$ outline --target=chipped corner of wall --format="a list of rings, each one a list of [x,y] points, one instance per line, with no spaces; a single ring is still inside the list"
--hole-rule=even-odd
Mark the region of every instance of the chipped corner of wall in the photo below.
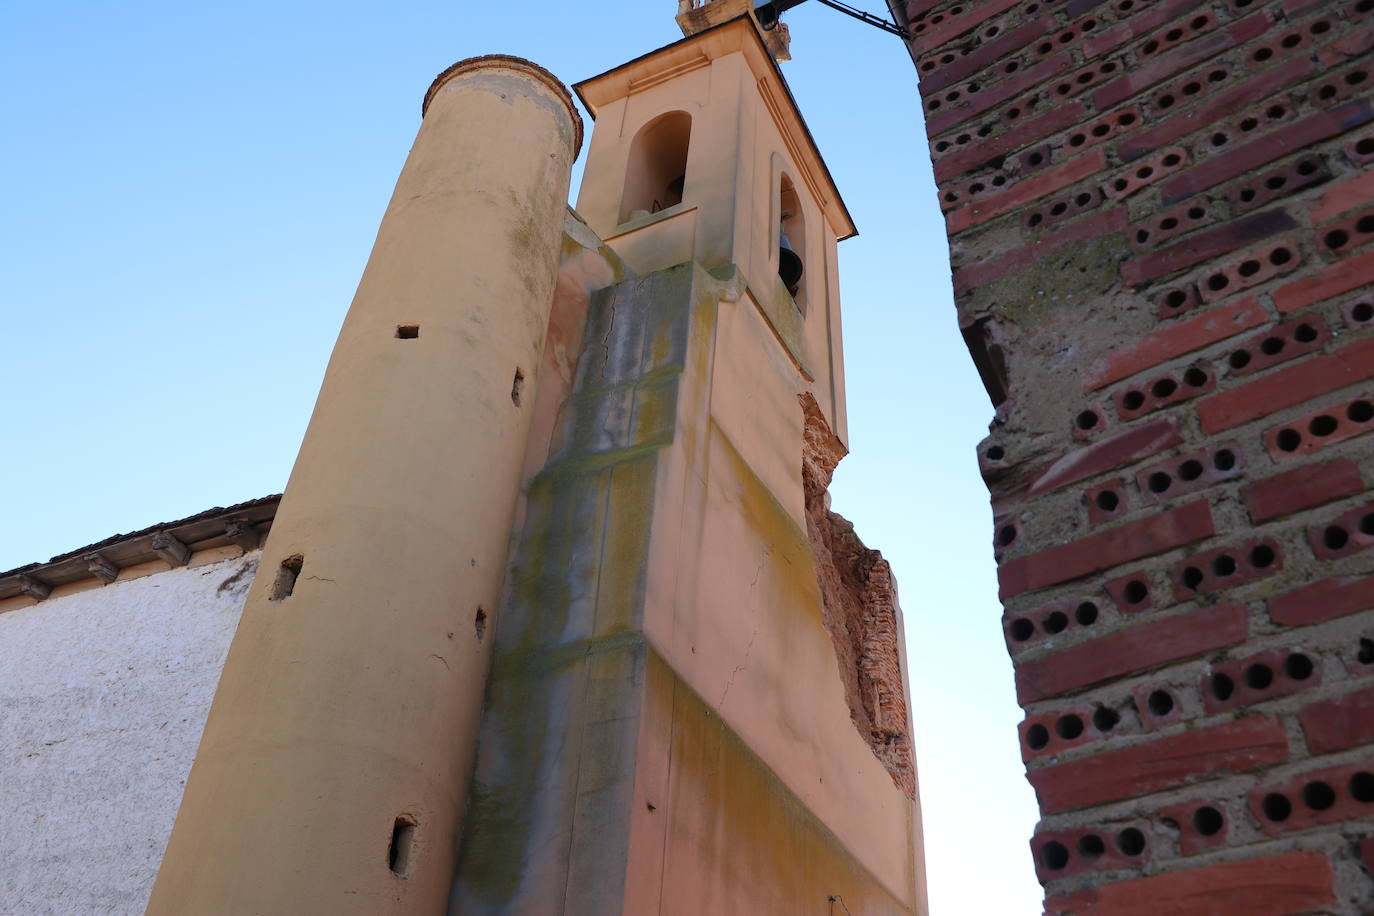
[[[867,548],[857,536],[852,523],[830,510],[828,489],[834,470],[848,450],[833,433],[813,395],[806,393],[799,396],[804,416],[802,467],[808,536],[812,549],[823,605],[823,620],[835,648],[839,671],[853,722],[899,788],[910,798],[915,799],[916,785],[904,674],[901,668],[897,594],[890,567],[878,551]]]

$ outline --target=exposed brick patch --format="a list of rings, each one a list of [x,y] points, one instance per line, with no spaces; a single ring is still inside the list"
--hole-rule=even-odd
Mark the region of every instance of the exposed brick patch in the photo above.
[[[1215,531],[1209,506],[1206,501],[1198,501],[1142,519],[1126,523],[1072,542],[1008,561],[998,570],[1002,597],[1006,599],[1024,592],[1075,579],[1125,563],[1163,552],[1212,535]]]
[[[1243,489],[1243,498],[1254,522],[1264,522],[1362,492],[1365,487],[1359,468],[1347,458],[1321,464],[1312,464],[1266,478],[1251,484]]]
[[[1290,367],[1272,372],[1254,381],[1208,397],[1199,404],[1197,411],[1205,432],[1212,434],[1232,428],[1369,378],[1374,377],[1374,338],[1365,338],[1326,355],[1310,357]]]
[[[1307,705],[1300,711],[1300,719],[1309,749],[1313,754],[1326,754],[1369,743],[1374,742],[1374,687],[1352,692],[1340,697]]]
[[[1269,603],[1270,616],[1275,622],[1287,626],[1304,626],[1356,613],[1374,608],[1374,576],[1339,576],[1318,581],[1272,598]]]
[[[1244,772],[1287,761],[1290,747],[1282,724],[1277,717],[1253,716],[1199,729],[1030,771],[1027,775],[1039,798],[1042,813],[1054,813],[1152,793],[1160,790],[1187,785],[1215,776]]]
[[[1023,705],[1072,691],[1115,678],[1241,643],[1248,635],[1249,612],[1246,606],[1231,604],[1206,607],[1165,619],[1139,624],[1019,665],[1016,672],[1018,698]]]
[[[805,419],[802,467],[807,523],[822,599],[822,617],[832,639],[853,722],[896,784],[908,797],[914,798],[916,786],[908,712],[899,650],[896,593],[889,566],[879,552],[866,548],[858,538],[851,523],[827,509],[826,492],[835,468],[847,451],[831,431],[816,400],[809,393],[799,396]]]
[[[1317,852],[1297,852],[1184,870],[1112,884],[1049,898],[1046,902],[1046,916],[1161,916],[1166,913],[1193,916],[1219,912],[1211,907],[1218,901],[1224,901],[1228,912],[1250,916],[1279,916],[1318,911],[1336,902],[1333,871],[1328,857]]]

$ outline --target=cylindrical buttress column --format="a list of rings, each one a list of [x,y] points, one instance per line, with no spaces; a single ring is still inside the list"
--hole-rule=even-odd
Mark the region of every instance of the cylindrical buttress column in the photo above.
[[[493,56],[460,62],[440,76],[425,99],[425,117],[380,228],[373,251],[330,361],[318,400],[235,636],[149,906],[150,915],[444,913],[461,815],[465,804],[491,641],[562,237],[571,164],[581,143],[581,124],[565,87],[544,70],[517,58]]]

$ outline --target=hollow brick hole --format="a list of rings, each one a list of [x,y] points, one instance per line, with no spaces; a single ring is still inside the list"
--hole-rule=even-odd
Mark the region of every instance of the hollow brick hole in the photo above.
[[[1119,851],[1129,857],[1137,857],[1144,852],[1146,845],[1146,838],[1142,831],[1136,828],[1125,828],[1117,834],[1116,841]]]
[[[1209,805],[1204,805],[1195,810],[1192,817],[1192,826],[1197,833],[1203,836],[1212,836],[1218,833],[1223,829],[1225,822],[1222,813],[1216,808]]]
[[[1175,702],[1171,694],[1163,689],[1158,689],[1151,692],[1147,699],[1147,705],[1152,715],[1158,718],[1166,717],[1174,710]]]

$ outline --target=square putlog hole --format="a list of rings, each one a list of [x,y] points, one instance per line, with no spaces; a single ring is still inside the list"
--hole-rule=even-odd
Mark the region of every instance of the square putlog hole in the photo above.
[[[406,325],[397,325],[395,337],[401,339],[416,339],[419,337],[420,327],[418,324],[410,324]]]
[[[275,602],[283,600],[291,595],[303,565],[303,555],[297,554],[283,560],[273,583],[269,599]]]

